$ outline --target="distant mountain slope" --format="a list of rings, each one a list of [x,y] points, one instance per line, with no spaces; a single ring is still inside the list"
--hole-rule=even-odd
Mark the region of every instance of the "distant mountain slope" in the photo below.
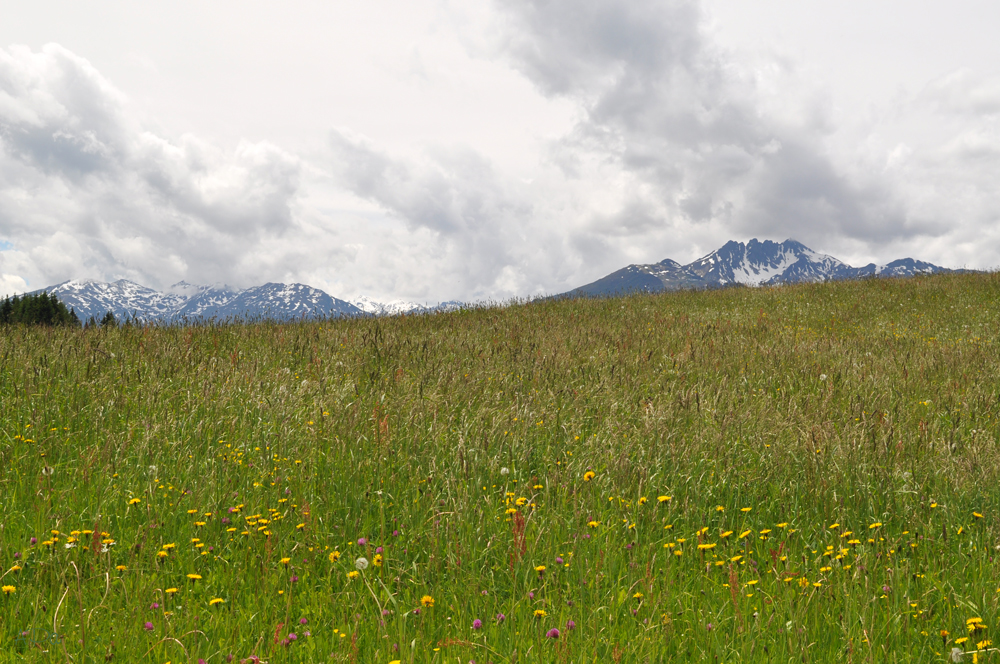
[[[110,310],[120,322],[134,318],[141,321],[188,322],[235,319],[252,320],[266,319],[283,321],[323,317],[360,316],[378,316],[452,311],[465,306],[459,302],[445,302],[432,306],[400,301],[381,303],[364,296],[354,303],[335,298],[321,290],[302,284],[269,283],[243,290],[234,289],[225,285],[205,286],[179,282],[162,293],[124,279],[109,283],[86,279],[69,281],[33,292],[48,291],[73,310],[84,323],[91,317],[98,321]]]
[[[953,271],[928,263],[908,258],[900,259],[884,265],[871,264],[861,267],[853,267],[833,257],[815,252],[799,242],[790,239],[780,243],[753,239],[746,243],[730,241],[719,249],[687,265],[668,259],[655,264],[627,266],[596,281],[562,294],[556,297],[582,297],[608,296],[633,292],[654,292],[687,289],[703,289],[738,284],[754,286],[861,278],[868,276],[900,277]]]
[[[292,320],[302,318],[331,317],[363,315],[362,311],[348,302],[334,298],[322,291],[302,284],[289,285],[272,283],[240,291],[224,286],[197,286],[181,282],[162,293],[126,280],[108,283],[91,280],[71,280],[42,290],[55,295],[85,321],[92,317],[99,320],[110,310],[119,321],[135,318],[144,321],[177,322],[182,321],[240,319],[259,319]]]

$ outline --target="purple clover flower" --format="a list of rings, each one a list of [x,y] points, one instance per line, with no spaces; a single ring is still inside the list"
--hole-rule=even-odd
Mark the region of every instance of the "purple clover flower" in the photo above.
[[[560,635],[560,631],[556,628],[552,628],[546,632],[546,637],[553,639],[558,639]]]
[[[147,631],[151,631],[155,628],[152,622],[147,621],[144,625],[144,630],[145,628]]]
[[[475,619],[472,624],[472,629],[475,630],[480,630],[482,627],[482,621],[479,619]]]

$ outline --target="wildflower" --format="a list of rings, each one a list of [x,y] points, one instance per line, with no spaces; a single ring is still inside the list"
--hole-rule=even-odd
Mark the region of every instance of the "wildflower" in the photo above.
[[[748,536],[753,531],[749,530],[747,530],[740,533],[739,538],[742,539]]]
[[[978,519],[984,518],[983,517],[983,515],[977,512],[973,512],[973,516]]]
[[[362,537],[357,540],[358,547],[359,546],[366,546],[367,542],[367,538]]]
[[[588,471],[584,474],[583,479],[583,481],[588,482],[595,478],[596,477],[596,473],[592,471]]]
[[[573,620],[569,620],[566,624],[566,630],[569,631],[575,629],[576,625],[574,621]]]
[[[741,512],[742,512],[746,513],[751,511],[752,509],[752,507],[743,507],[745,508],[741,508]]]
[[[545,565],[539,565],[534,568],[537,573],[541,574],[545,571],[546,567]]]
[[[368,568],[370,562],[366,558],[362,557],[358,557],[355,561],[355,568],[358,570],[364,570]]]
[[[503,613],[498,613],[495,617],[495,621],[499,624],[505,621],[506,617]]]
[[[475,630],[480,630],[482,627],[482,621],[479,619],[475,619],[472,624],[472,629]]]
[[[376,566],[377,567],[381,567],[383,563],[383,556],[380,554],[376,554],[373,559],[372,564]]]
[[[164,592],[169,595],[170,595],[174,594],[178,592],[178,588],[174,587],[170,587],[172,588],[167,588]]]
[[[640,505],[643,505],[647,503],[648,502],[646,497],[640,497],[638,501],[639,506]]]
[[[502,467],[500,470],[500,474],[505,476],[509,474],[510,470],[506,467]]]
[[[128,501],[128,505],[135,505],[141,503],[141,500],[138,498],[132,498],[132,499]]]
[[[657,499],[659,503],[664,503],[671,500],[673,498],[670,496],[662,495],[657,497]]]
[[[716,547],[716,543],[706,543],[704,544],[699,544],[697,548],[700,550],[708,550]]]
[[[160,551],[156,553],[157,557],[161,558],[165,558],[169,555],[167,551],[163,550]]]
[[[187,578],[188,578],[193,581],[196,581],[202,579],[201,575],[194,573],[189,573],[191,574],[187,574]]]
[[[588,527],[592,528],[596,528],[598,527],[600,522],[599,522],[595,520],[592,520],[587,523]]]
[[[720,538],[726,538],[733,534],[733,530],[727,530],[720,534]]]
[[[291,558],[287,557],[285,557],[280,559],[279,563],[287,567],[291,560]]]
[[[435,601],[433,597],[429,595],[424,595],[420,601],[422,606],[427,607],[433,607]]]
[[[328,557],[331,563],[337,562],[341,558],[341,553],[337,550],[335,550],[330,553]]]
[[[547,612],[542,609],[536,609],[533,614],[535,618],[539,618],[539,619],[544,617],[547,616]]]
[[[546,637],[553,639],[558,639],[560,635],[560,631],[556,628],[552,628],[546,632]]]
[[[869,525],[869,529],[875,529],[884,525],[880,522],[875,522]]]
[[[147,631],[151,631],[155,628],[152,622],[147,621],[144,625],[144,630],[145,628]]]
[[[5,595],[9,595],[15,592],[16,592],[16,587],[12,585],[3,585],[1,590]]]
[[[225,600],[221,598],[214,598],[210,600],[209,604],[212,606],[222,603],[224,603]]]
[[[347,573],[347,577],[350,579],[355,579],[359,577],[360,576],[360,572],[356,570],[353,570]]]
[[[633,596],[634,599],[641,599],[644,597],[643,593],[639,592],[636,592]]]
[[[117,565],[116,568],[117,571],[122,572],[127,570],[127,567],[124,565]]]

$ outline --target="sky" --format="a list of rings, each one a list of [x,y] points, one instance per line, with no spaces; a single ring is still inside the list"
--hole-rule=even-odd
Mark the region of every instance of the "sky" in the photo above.
[[[730,240],[791,238],[855,265],[912,257],[948,267],[991,269],[1000,265],[1000,39],[1000,3],[983,2],[759,0],[399,0],[262,2],[258,0],[155,3],[38,1],[5,7],[0,27],[0,296],[76,279],[129,280],[161,290],[179,281],[247,287],[271,281],[307,283],[342,299],[501,301],[567,291],[632,263],[696,260]]]

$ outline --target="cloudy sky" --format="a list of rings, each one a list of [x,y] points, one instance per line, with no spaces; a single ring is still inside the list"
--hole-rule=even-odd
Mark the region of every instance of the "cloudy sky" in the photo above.
[[[568,290],[631,263],[696,259],[730,240],[792,238],[857,265],[909,256],[951,267],[991,268],[1000,265],[1000,39],[1000,3],[983,1],[737,0],[327,0],[140,3],[37,0],[5,6],[0,28],[0,294],[48,286],[71,278],[128,279],[160,289],[180,280],[245,287],[270,281],[305,282],[344,299],[364,294],[382,300],[506,299]]]

